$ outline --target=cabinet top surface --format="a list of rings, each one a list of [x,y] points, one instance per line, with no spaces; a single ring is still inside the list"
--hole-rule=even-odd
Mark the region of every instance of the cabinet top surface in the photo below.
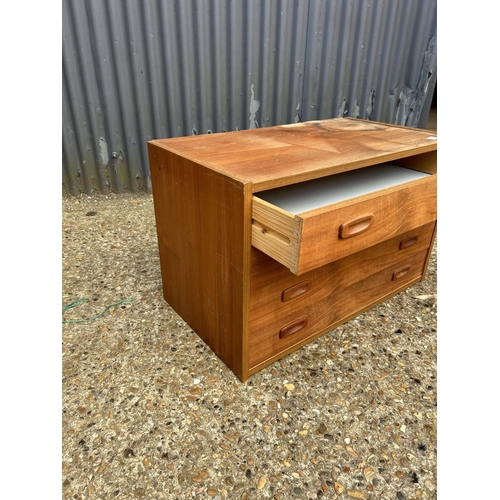
[[[437,137],[430,131],[349,118],[338,118],[240,131],[154,140],[149,142],[181,156],[206,166],[244,183],[251,182],[255,192],[291,183],[316,178],[373,164],[437,150]]]

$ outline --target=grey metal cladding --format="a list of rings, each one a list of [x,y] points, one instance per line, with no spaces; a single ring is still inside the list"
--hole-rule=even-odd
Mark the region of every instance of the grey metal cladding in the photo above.
[[[347,116],[410,126],[425,125],[436,80],[436,0],[67,0],[63,0],[62,18],[63,108],[63,192],[67,194],[151,191],[146,141],[159,138],[237,130],[332,117]]]

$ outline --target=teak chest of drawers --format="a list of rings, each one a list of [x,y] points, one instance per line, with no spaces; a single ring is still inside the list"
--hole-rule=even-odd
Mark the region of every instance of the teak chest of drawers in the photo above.
[[[349,118],[340,118],[257,129],[149,141],[148,145],[164,297],[174,309],[242,381],[264,367],[424,278],[436,231],[437,209],[437,138],[427,131]]]

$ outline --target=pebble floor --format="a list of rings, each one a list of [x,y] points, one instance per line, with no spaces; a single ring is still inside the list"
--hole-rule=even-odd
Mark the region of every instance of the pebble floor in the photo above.
[[[437,498],[436,251],[434,247],[426,279],[252,376],[246,383],[241,383],[163,299],[152,196],[148,195],[113,195],[62,199],[62,307],[89,299],[63,311],[62,338],[62,499],[333,499],[428,500]]]

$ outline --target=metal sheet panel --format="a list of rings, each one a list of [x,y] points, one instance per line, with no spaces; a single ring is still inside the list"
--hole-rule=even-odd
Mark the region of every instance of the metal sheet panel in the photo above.
[[[421,122],[434,88],[436,67],[436,0],[370,0],[364,1],[300,0],[63,0],[63,191],[70,194],[103,192],[149,191],[151,187],[146,144],[149,139],[234,130],[340,116],[350,116],[414,126]]]

